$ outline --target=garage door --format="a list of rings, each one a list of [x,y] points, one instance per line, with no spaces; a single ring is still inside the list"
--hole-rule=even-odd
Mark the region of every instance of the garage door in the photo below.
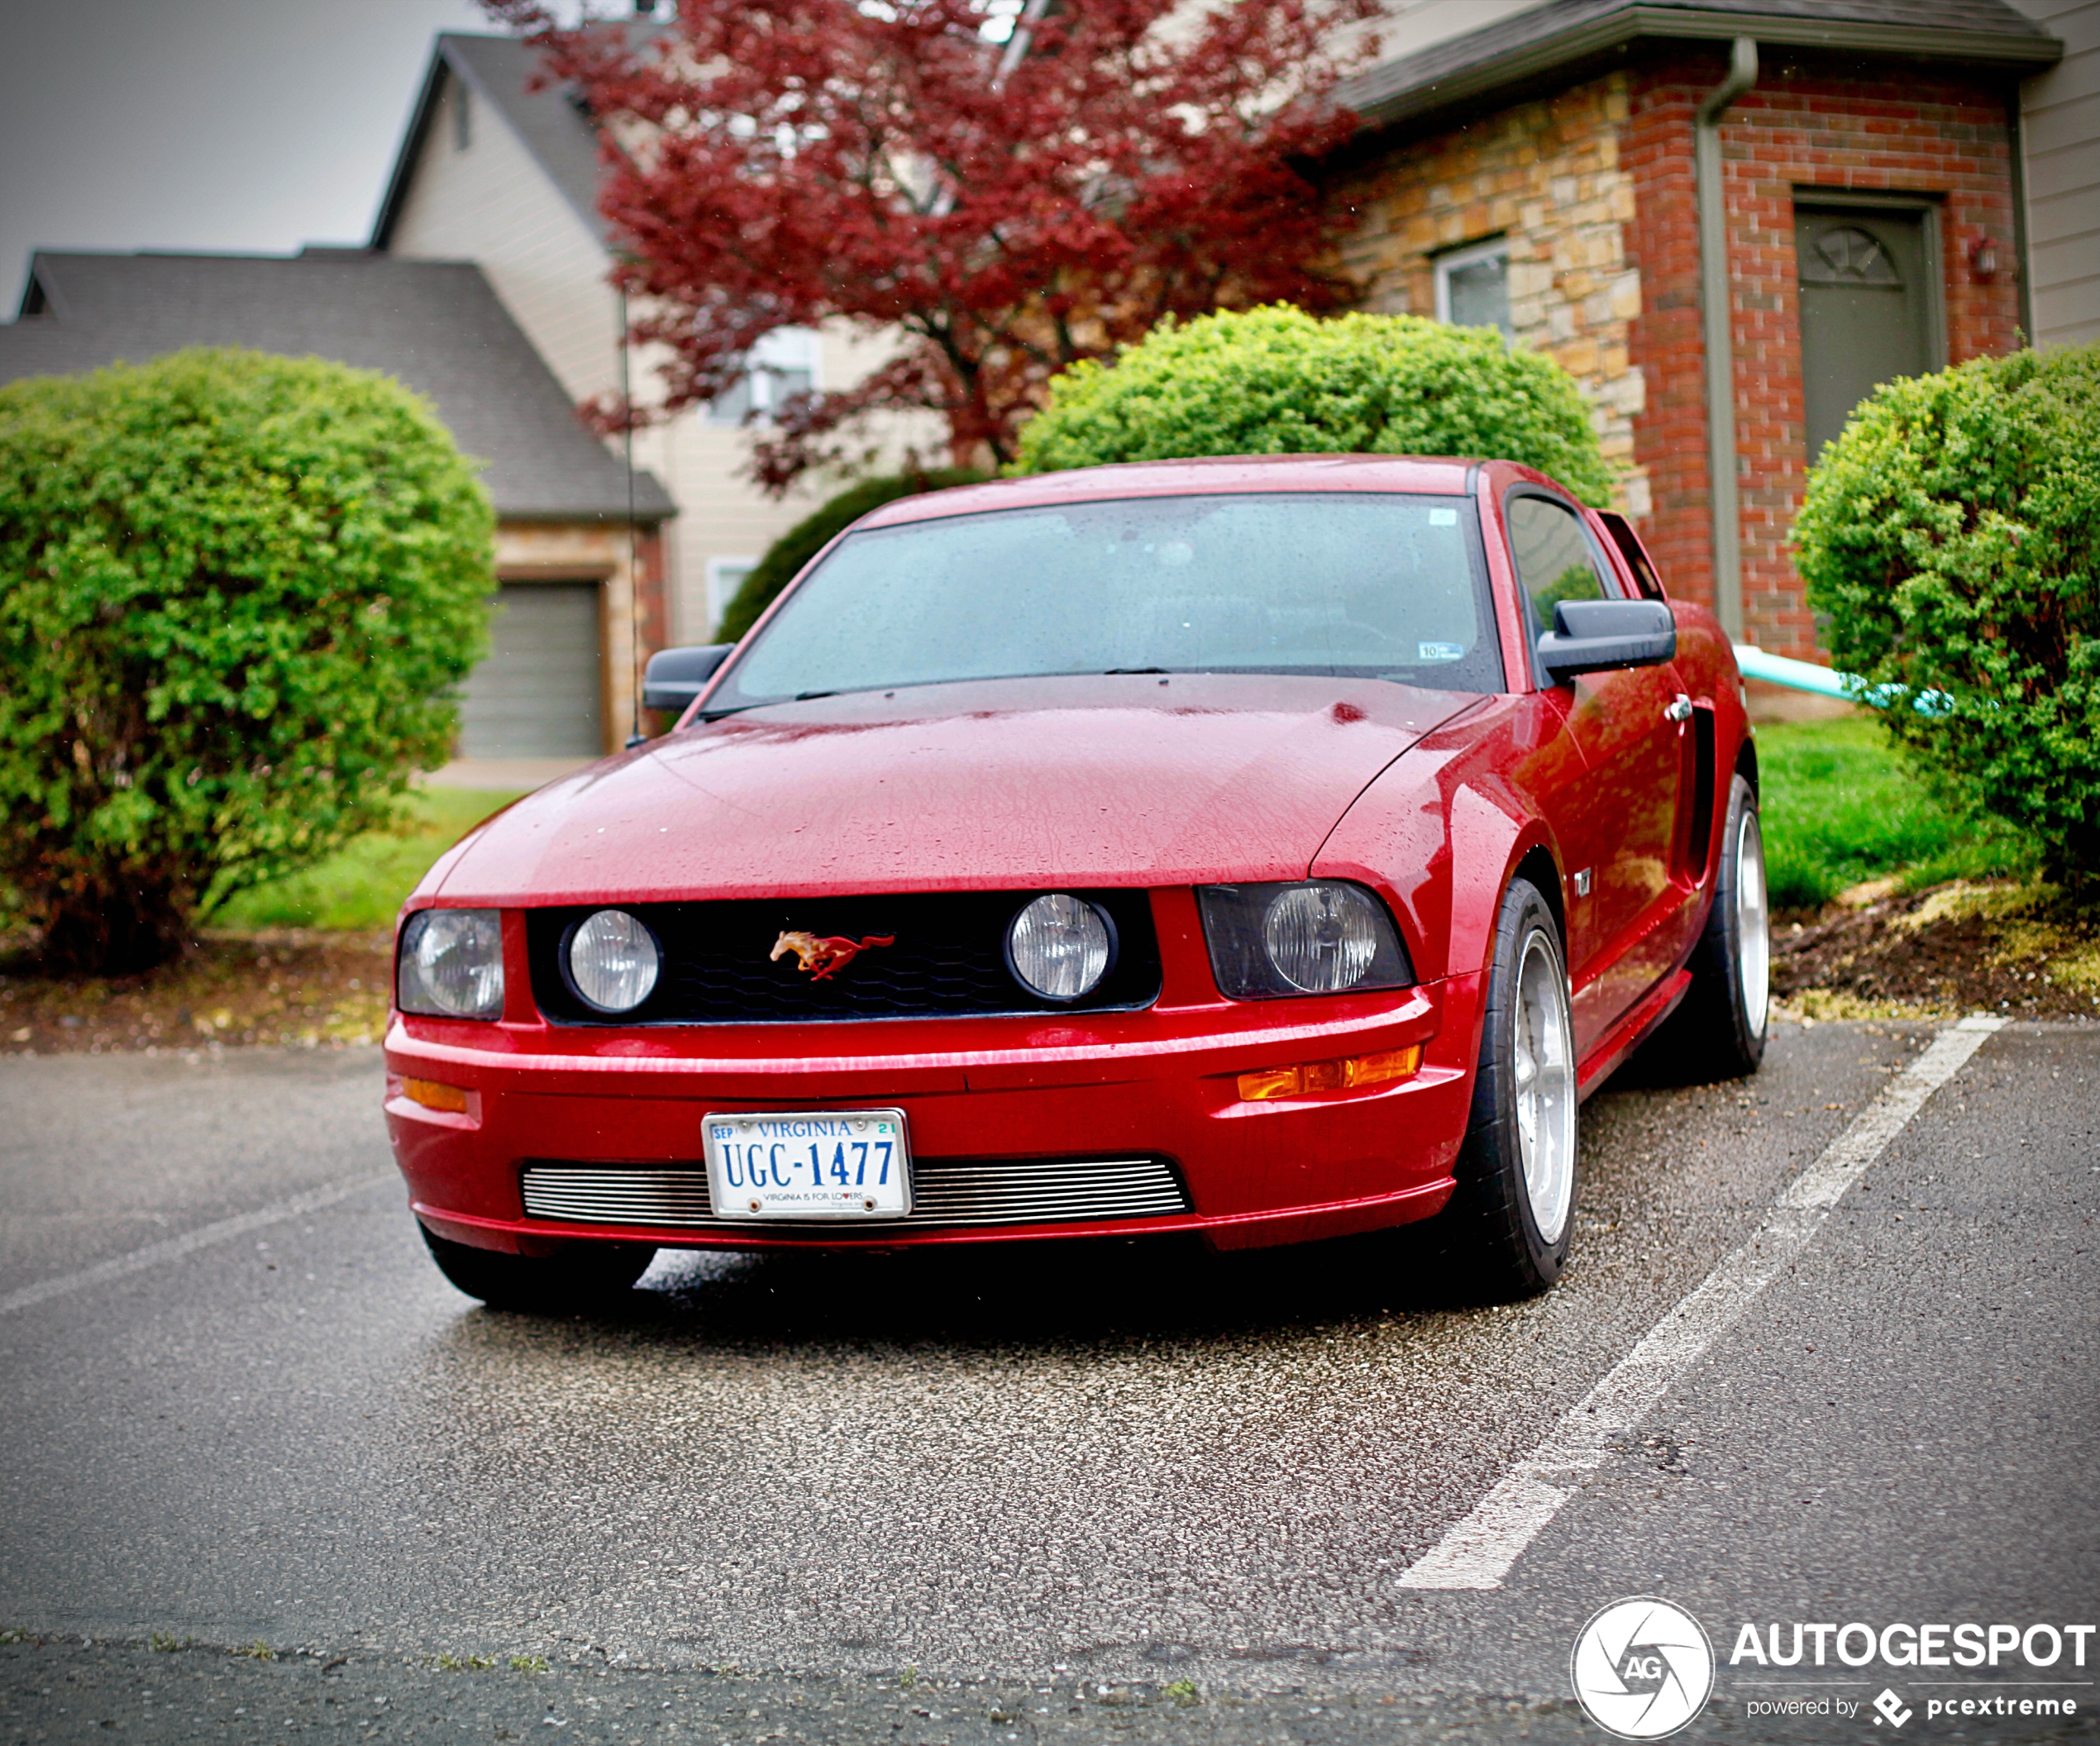
[[[499,587],[492,626],[493,651],[467,678],[461,711],[461,753],[473,758],[595,757],[603,751],[599,588],[597,584],[507,584]]]

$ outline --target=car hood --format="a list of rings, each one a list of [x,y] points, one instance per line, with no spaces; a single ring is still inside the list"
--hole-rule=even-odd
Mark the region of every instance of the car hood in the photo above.
[[[446,902],[625,901],[950,889],[1148,885],[1301,877],[1343,813],[1386,765],[1478,698],[1367,680],[1286,676],[1116,675],[953,684],[767,706],[698,726],[550,785],[490,821],[432,871]]]

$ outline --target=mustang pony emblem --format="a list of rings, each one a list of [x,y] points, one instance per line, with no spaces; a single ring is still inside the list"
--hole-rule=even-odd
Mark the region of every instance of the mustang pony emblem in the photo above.
[[[819,937],[806,931],[782,931],[769,956],[769,961],[776,961],[790,951],[797,956],[799,970],[813,973],[813,980],[824,980],[865,950],[893,945],[895,936],[865,937],[857,942],[845,937]]]

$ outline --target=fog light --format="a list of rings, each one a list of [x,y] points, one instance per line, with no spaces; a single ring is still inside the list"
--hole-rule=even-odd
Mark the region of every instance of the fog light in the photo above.
[[[653,990],[658,980],[662,957],[652,933],[639,918],[621,909],[602,909],[592,914],[575,929],[566,952],[573,986],[586,1004],[602,1013],[622,1013],[639,1006]]]
[[[1043,999],[1067,1003],[1082,999],[1097,986],[1110,967],[1114,956],[1114,935],[1105,916],[1094,904],[1062,892],[1037,898],[1021,909],[1010,923],[1006,940],[1006,956],[1011,973],[1029,990]]]
[[[1269,1100],[1308,1094],[1345,1090],[1392,1081],[1411,1076],[1419,1069],[1424,1046],[1416,1044],[1365,1055],[1246,1072],[1237,1076],[1239,1099],[1248,1101]]]
[[[468,1094],[463,1088],[417,1078],[405,1078],[402,1083],[403,1094],[410,1100],[426,1108],[449,1113],[467,1114]]]

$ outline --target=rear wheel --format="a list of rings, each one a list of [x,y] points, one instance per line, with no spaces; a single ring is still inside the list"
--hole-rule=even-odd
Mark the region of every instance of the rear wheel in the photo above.
[[[1568,1253],[1577,1181],[1577,1087],[1567,975],[1558,924],[1537,888],[1520,878],[1506,893],[1498,918],[1469,1126],[1457,1168],[1457,1188],[1441,1219],[1451,1262],[1498,1298],[1534,1295],[1558,1279]]]
[[[1763,846],[1756,794],[1740,774],[1734,778],[1715,877],[1715,895],[1708,921],[1689,961],[1693,982],[1668,1028],[1668,1045],[1673,1060],[1685,1076],[1708,1081],[1740,1077],[1758,1071],[1766,1041],[1769,988],[1770,933]]]
[[[557,1313],[608,1305],[630,1290],[653,1260],[655,1250],[648,1246],[612,1243],[580,1245],[552,1257],[532,1257],[489,1251],[451,1242],[419,1225],[432,1258],[446,1279],[461,1291],[494,1308],[531,1313]]]

